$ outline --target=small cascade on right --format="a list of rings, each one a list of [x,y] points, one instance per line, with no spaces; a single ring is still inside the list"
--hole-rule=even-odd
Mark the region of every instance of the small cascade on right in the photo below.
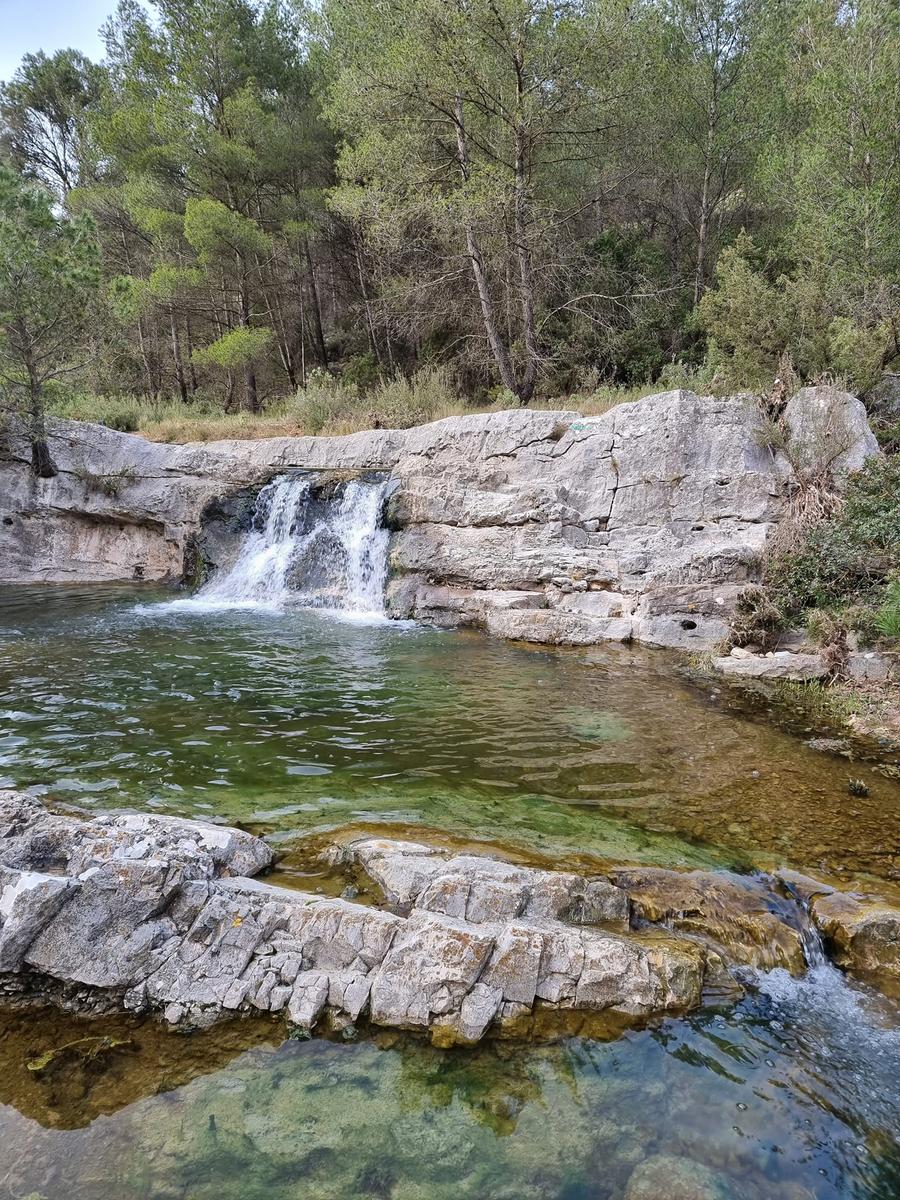
[[[315,552],[319,555],[324,547],[330,558],[330,564],[335,576],[331,602],[325,605],[352,615],[363,616],[383,615],[389,532],[381,523],[386,484],[374,484],[355,480],[346,484],[337,502],[332,505],[314,535],[310,551],[321,541]]]
[[[783,968],[754,972],[753,988],[762,1004],[772,1038],[781,1045],[790,1045],[800,1064],[820,1081],[828,1074],[840,1076],[846,1097],[853,1096],[855,1105],[874,1123],[895,1124],[900,1114],[900,1091],[895,1084],[900,1077],[900,1033],[897,1004],[887,996],[844,973],[829,959],[827,948],[803,898],[794,896],[791,904],[796,905],[796,925],[801,938],[807,968],[805,974],[796,977]],[[885,1087],[873,1089],[871,1085],[874,1079],[884,1080]]]

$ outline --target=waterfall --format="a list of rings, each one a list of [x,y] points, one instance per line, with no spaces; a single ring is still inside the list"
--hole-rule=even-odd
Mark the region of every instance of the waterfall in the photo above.
[[[386,484],[356,480],[337,485],[330,499],[322,499],[310,479],[292,474],[276,477],[259,492],[250,527],[232,567],[219,573],[197,593],[198,601],[213,605],[282,608],[288,604],[303,605],[367,617],[383,614],[383,597],[387,568],[388,531],[380,524]]]

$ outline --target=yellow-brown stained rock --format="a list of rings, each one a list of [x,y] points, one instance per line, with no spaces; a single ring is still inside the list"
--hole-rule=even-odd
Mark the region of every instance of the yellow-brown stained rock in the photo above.
[[[806,967],[800,932],[783,921],[770,907],[775,897],[757,879],[730,874],[698,871],[685,872],[655,868],[615,871],[612,880],[629,894],[636,916],[652,923],[662,923],[678,931],[695,935],[714,942],[731,962],[767,969],[782,967],[799,975]]]

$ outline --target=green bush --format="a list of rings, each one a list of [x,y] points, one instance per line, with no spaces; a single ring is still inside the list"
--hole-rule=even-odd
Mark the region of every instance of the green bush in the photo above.
[[[381,382],[365,397],[365,402],[384,427],[406,428],[432,420],[460,402],[447,368],[436,366],[421,369],[410,378],[399,376]]]
[[[318,434],[329,425],[349,416],[358,402],[358,390],[355,385],[346,383],[321,368],[316,368],[309,375],[305,387],[299,388],[288,406],[289,415],[296,419],[308,434]]]
[[[775,275],[751,238],[743,231],[733,245],[722,251],[716,266],[716,285],[704,294],[691,322],[708,336],[705,365],[728,389],[769,388],[786,355],[794,362],[801,379],[813,380],[828,376],[859,392],[875,384],[881,373],[885,350],[892,340],[889,324],[863,311],[844,311],[850,300],[821,267],[795,268],[792,273]]]
[[[766,581],[778,606],[787,617],[795,616],[810,608],[830,608],[861,603],[870,605],[879,603],[889,574],[900,569],[900,455],[873,458],[849,481],[843,506],[834,518],[814,525],[802,533],[797,547],[775,555],[766,565]]]
[[[449,372],[444,367],[426,367],[410,378],[400,375],[381,380],[367,392],[361,392],[358,386],[344,377],[336,377],[321,369],[311,372],[306,387],[298,390],[287,411],[310,434],[342,432],[345,426],[405,428],[431,420],[458,405],[459,400]]]
[[[142,412],[145,402],[137,397],[129,396],[101,396],[90,393],[74,393],[53,399],[50,406],[53,414],[65,418],[99,424],[121,432],[135,433],[142,425]]]
[[[889,582],[880,605],[875,616],[875,625],[879,633],[888,640],[900,642],[900,577],[896,577]]]

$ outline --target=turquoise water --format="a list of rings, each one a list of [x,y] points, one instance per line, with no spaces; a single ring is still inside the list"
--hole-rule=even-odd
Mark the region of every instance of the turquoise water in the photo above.
[[[727,712],[680,680],[666,657],[617,648],[585,653],[549,651],[389,622],[365,624],[309,612],[223,611],[170,605],[163,594],[118,588],[31,588],[0,593],[0,785],[25,787],[86,808],[126,805],[241,822],[289,847],[298,834],[330,830],[350,822],[408,823],[504,842],[553,856],[577,851],[609,858],[682,864],[759,862],[888,877],[900,864],[900,782],[814,751],[769,724]],[[870,782],[870,797],[849,800],[846,787],[851,772]]]
[[[309,612],[214,611],[176,604],[164,593],[129,588],[9,589],[0,600],[0,779],[81,809],[127,806],[234,821],[270,836],[284,855],[282,871],[308,875],[319,871],[309,850],[349,823],[438,832],[564,863],[589,858],[688,864],[791,865],[889,882],[897,864],[900,785],[859,764],[819,754],[767,723],[692,689],[666,657],[622,649],[558,652],[492,642],[478,635],[346,620]],[[896,1200],[900,1193],[900,1017],[891,1003],[824,966],[799,982],[777,973],[756,977],[739,1006],[708,1010],[603,1044],[570,1037],[546,1046],[492,1041],[472,1051],[441,1051],[409,1038],[362,1029],[345,1040],[284,1041],[281,1026],[243,1022],[188,1037],[124,1019],[91,1022],[34,1012],[0,1016],[0,1200],[275,1200],[501,1198],[524,1200]],[[848,797],[850,771],[870,782],[869,797]]]
[[[735,1010],[705,1012],[606,1044],[574,1039],[543,1047],[494,1042],[471,1051],[440,1051],[422,1043],[383,1034],[346,1043],[321,1040],[279,1043],[273,1031],[222,1032],[186,1038],[121,1023],[68,1028],[51,1015],[43,1034],[19,1017],[0,1034],[0,1126],[4,1149],[0,1196],[42,1195],[48,1200],[344,1200],[351,1197],[414,1200],[623,1200],[895,1200],[900,1193],[900,1036],[825,967],[819,979],[800,984],[777,974]],[[64,1052],[44,1071],[31,1070],[44,1049],[86,1034],[119,1043],[90,1059],[91,1043]],[[636,1191],[642,1166],[672,1181],[671,1191]]]

